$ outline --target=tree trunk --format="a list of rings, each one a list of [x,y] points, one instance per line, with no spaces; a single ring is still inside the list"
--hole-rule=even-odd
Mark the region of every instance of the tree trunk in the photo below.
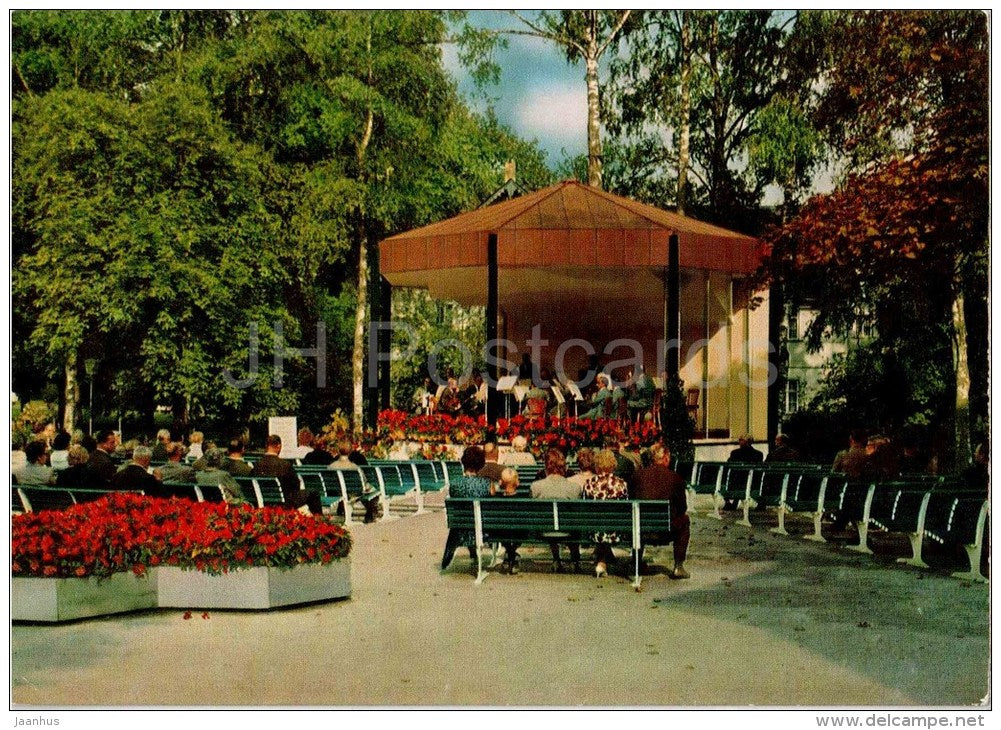
[[[957,465],[964,465],[969,462],[971,453],[970,432],[970,375],[967,351],[967,336],[963,294],[958,294],[952,306],[953,324],[953,345],[955,380],[955,455]]]
[[[72,433],[76,422],[76,414],[78,403],[77,362],[76,354],[72,353],[67,358],[65,365],[65,387],[64,391],[65,407],[63,419],[63,430],[68,433]]]
[[[368,282],[369,272],[368,239],[365,228],[363,212],[359,209],[356,231],[359,252],[357,298],[352,361],[353,400],[352,415],[352,428],[357,433],[362,429],[364,414],[364,393],[366,338],[366,324],[368,304]],[[373,109],[369,108],[362,138],[357,147],[358,179],[364,180],[364,167],[367,149],[371,139],[374,121]]]
[[[685,10],[681,12],[681,26],[680,30],[681,44],[680,102],[679,121],[679,143],[678,174],[676,198],[676,209],[679,214],[684,214],[686,206],[687,186],[687,177],[690,155],[691,80],[692,68],[692,53],[690,11]]]
[[[598,58],[597,29],[596,11],[589,11],[591,15],[591,26],[587,43],[586,66],[587,97],[588,105],[588,185],[602,189],[602,147],[600,135],[600,127],[601,123],[599,97]]]
[[[362,430],[364,410],[365,346],[366,342],[365,331],[367,315],[369,270],[367,244],[362,224],[359,219],[358,228],[359,250],[357,296],[352,362],[353,402],[352,415],[352,427],[355,432]]]

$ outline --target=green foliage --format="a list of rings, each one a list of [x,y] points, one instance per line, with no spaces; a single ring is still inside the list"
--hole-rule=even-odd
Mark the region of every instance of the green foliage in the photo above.
[[[476,117],[460,103],[440,59],[445,20],[435,11],[16,11],[12,16],[12,279],[16,382],[38,389],[89,358],[100,362],[94,378],[97,423],[113,414],[151,414],[157,405],[169,406],[179,424],[226,431],[276,413],[299,412],[305,422],[318,423],[349,398],[357,251],[383,237],[475,207],[501,184],[503,162],[516,159],[521,179],[530,185],[550,182],[542,154],[500,127],[492,117]],[[327,323],[327,387],[317,389],[315,363],[307,358],[285,357],[281,386],[273,362],[279,324],[287,347],[313,348],[318,320]],[[252,325],[259,335],[257,376],[250,367]],[[246,387],[231,387],[223,376],[227,372]]]

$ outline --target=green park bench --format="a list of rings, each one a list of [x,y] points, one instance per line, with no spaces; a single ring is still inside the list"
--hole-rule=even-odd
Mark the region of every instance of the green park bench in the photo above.
[[[445,500],[447,522],[449,529],[470,529],[474,531],[477,551],[477,571],[476,584],[481,584],[486,575],[483,566],[484,548],[488,541],[495,539],[525,543],[551,544],[555,539],[564,542],[577,541],[590,545],[592,533],[614,532],[630,536],[629,545],[633,549],[634,567],[634,587],[639,588],[641,584],[638,549],[645,544],[666,544],[671,538],[671,514],[669,501],[649,500],[556,500],[504,497],[479,499],[449,498]]]

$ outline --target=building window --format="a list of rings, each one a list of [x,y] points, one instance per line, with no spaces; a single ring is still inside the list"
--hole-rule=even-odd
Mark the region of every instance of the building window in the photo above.
[[[789,314],[787,325],[787,336],[788,340],[796,340],[800,339],[799,328],[799,309],[792,309]]]
[[[785,413],[794,413],[799,411],[801,390],[801,381],[794,379],[789,379],[786,384],[786,396]]]

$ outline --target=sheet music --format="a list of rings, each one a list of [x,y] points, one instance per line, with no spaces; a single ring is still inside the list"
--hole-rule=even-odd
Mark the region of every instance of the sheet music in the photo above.
[[[523,401],[528,391],[527,387],[519,384],[514,386],[512,390],[516,398],[519,402]]]
[[[553,387],[552,391],[556,400],[558,404],[563,405],[566,401],[564,395],[559,387]]]
[[[568,390],[576,401],[581,401],[585,400],[585,399],[576,382],[567,382],[567,388]]]
[[[497,386],[497,390],[503,392],[510,392],[515,386],[517,382],[517,376],[509,375],[511,376],[504,376],[498,379]]]

